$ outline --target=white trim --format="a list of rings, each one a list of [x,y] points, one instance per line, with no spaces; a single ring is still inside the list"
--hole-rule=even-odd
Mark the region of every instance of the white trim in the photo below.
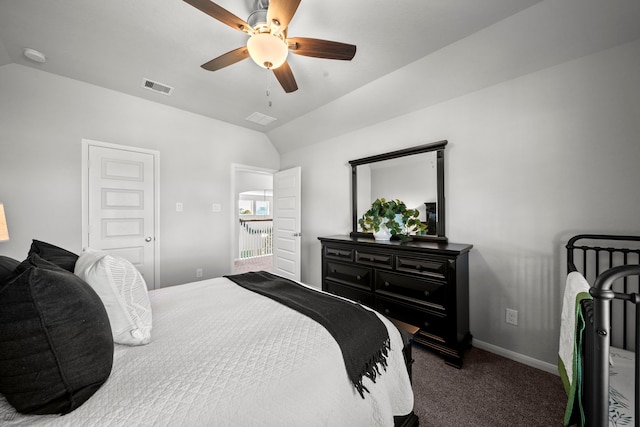
[[[532,358],[488,343],[477,340],[474,337],[472,345],[480,349],[485,350],[490,352],[535,368],[548,372],[552,374],[559,375],[556,364],[555,365]]]
[[[83,138],[81,141],[81,153],[82,157],[81,164],[81,186],[82,226],[81,230],[82,236],[82,248],[88,247],[88,232],[89,228],[88,219],[88,200],[87,195],[88,191],[89,169],[89,146],[95,146],[135,152],[149,154],[154,157],[154,233],[155,237],[154,254],[154,289],[160,288],[160,199],[160,153],[159,151],[92,140]]]

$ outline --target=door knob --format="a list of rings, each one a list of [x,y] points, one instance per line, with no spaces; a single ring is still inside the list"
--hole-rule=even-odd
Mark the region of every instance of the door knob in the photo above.
[[[152,237],[149,237],[145,238],[146,243],[147,242],[151,242],[152,241]]]

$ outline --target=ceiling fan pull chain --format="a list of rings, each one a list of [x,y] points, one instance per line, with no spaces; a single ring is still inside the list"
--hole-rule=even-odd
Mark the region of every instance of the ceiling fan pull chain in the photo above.
[[[272,101],[269,99],[270,95],[272,78],[271,74],[272,74],[270,69],[267,69],[267,75],[268,73],[267,80],[267,85],[266,94],[268,101],[268,106],[271,107],[272,107]]]

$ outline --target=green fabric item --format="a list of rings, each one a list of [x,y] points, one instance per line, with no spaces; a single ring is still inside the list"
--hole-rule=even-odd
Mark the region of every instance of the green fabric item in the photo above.
[[[570,384],[567,373],[567,369],[559,356],[558,361],[558,367],[561,379],[568,397],[564,420],[564,427],[574,426],[583,427],[585,424],[585,417],[582,399],[582,385],[583,381],[582,362],[582,345],[583,335],[586,323],[581,310],[581,301],[588,299],[592,299],[591,295],[585,292],[581,292],[576,297],[575,313],[576,319],[576,329],[575,333],[573,366],[569,367],[572,371],[573,382]]]

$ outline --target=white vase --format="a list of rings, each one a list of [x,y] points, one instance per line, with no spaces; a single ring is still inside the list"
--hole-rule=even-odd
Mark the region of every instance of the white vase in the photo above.
[[[391,234],[385,224],[381,224],[379,228],[379,231],[375,231],[373,232],[374,238],[375,240],[380,241],[389,241],[391,237]]]

